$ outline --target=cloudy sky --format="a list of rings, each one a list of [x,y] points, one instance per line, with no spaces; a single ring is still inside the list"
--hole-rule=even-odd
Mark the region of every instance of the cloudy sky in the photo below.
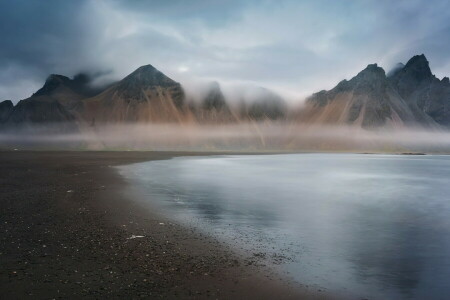
[[[230,85],[238,83],[266,86],[294,99],[300,98],[314,91],[331,88],[342,79],[351,77],[370,63],[377,62],[387,70],[397,62],[406,62],[412,55],[425,53],[437,77],[450,76],[450,0],[341,0],[288,1],[278,0],[193,0],[189,1],[179,0],[65,0],[0,0],[0,38],[0,100],[11,99],[16,102],[27,97],[41,86],[50,72],[71,76],[82,71],[99,75],[98,82],[121,78],[141,65],[150,63],[175,80],[188,84],[197,80],[215,80]]]

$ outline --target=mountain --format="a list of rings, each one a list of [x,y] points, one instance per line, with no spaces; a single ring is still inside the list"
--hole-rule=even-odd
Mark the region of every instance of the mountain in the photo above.
[[[60,129],[64,131],[70,131],[78,129],[76,111],[81,104],[81,100],[98,92],[99,89],[91,88],[89,84],[89,79],[87,75],[81,74],[77,75],[72,79],[62,75],[52,74],[46,80],[44,86],[30,97],[26,99],[19,101],[17,105],[13,107],[8,117],[4,121],[5,125],[10,127],[21,126],[26,126],[31,127],[35,124],[45,125],[52,123],[61,123]]]
[[[8,126],[18,125],[19,126],[31,126],[35,124],[39,124],[44,125],[54,123],[65,123],[65,125],[75,122],[75,117],[65,109],[63,105],[56,100],[51,98],[34,98],[33,97],[20,101],[13,109],[5,123]],[[73,124],[68,127],[73,129],[77,126]]]
[[[429,66],[429,62],[423,54],[417,55],[411,58],[404,67],[399,70],[388,79],[396,89],[402,98],[406,101],[413,112],[417,120],[423,122],[424,115],[427,122],[430,118],[439,124],[447,126],[450,125],[450,86],[448,76],[440,80],[433,75]]]
[[[300,114],[300,120],[307,122],[356,125],[367,128],[387,125],[392,126],[418,126],[433,127],[439,125],[450,125],[450,88],[447,79],[439,80],[431,72],[428,61],[423,54],[412,57],[406,65],[399,64],[386,76],[385,71],[376,64],[369,65],[362,71],[350,80],[343,80],[334,88],[329,91],[322,91],[314,94],[307,99],[305,107]]]
[[[79,74],[72,78],[55,74],[49,76],[42,87],[30,97],[20,101],[14,106],[11,101],[0,102],[0,128],[14,128],[21,127],[32,128],[36,125],[58,124],[55,128],[60,131],[77,131],[103,124],[141,123],[218,124],[229,123],[279,121],[292,123],[339,124],[366,128],[415,126],[428,127],[450,126],[450,83],[447,76],[441,80],[433,75],[426,58],[423,54],[414,56],[405,64],[399,63],[386,75],[385,71],[375,63],[369,65],[350,80],[343,80],[329,91],[324,90],[310,96],[302,109],[294,111],[290,109],[282,97],[267,89],[259,87],[246,87],[233,91],[234,99],[226,99],[218,82],[212,82],[205,88],[203,93],[187,100],[182,85],[171,79],[151,65],[143,65],[121,80],[102,87],[93,87],[90,76]]]
[[[209,87],[208,91],[205,97],[202,101],[202,108],[206,110],[215,110],[219,111],[224,110],[229,110],[229,108],[227,104],[224,96],[221,90],[220,86],[218,82],[212,82]]]
[[[98,95],[83,100],[79,112],[82,118],[92,125],[100,123],[135,122],[181,122],[184,118],[184,92],[180,84],[174,81],[152,66],[150,65],[145,65],[136,70]]]
[[[46,97],[50,97],[56,100],[66,108],[70,110],[76,108],[80,100],[97,94],[102,91],[102,87],[96,88],[91,86],[90,83],[91,80],[87,74],[81,74],[75,75],[73,79],[67,77],[62,75],[52,74],[47,79],[43,87],[33,94],[31,98]]]
[[[246,99],[241,101],[240,113],[242,118],[251,120],[255,121],[272,120],[279,120],[287,118],[288,109],[287,105],[283,98],[277,94],[269,90],[264,88],[259,87],[249,92],[251,93]]]
[[[5,101],[0,102],[0,124],[5,122],[9,117],[14,107],[12,101],[8,100],[3,100]]]
[[[210,83],[206,88],[206,92],[204,96],[199,99],[189,102],[189,110],[192,115],[191,118],[194,121],[200,123],[226,123],[239,121],[236,115],[232,110],[228,104],[223,94],[219,83],[214,81]]]
[[[375,64],[371,64],[349,81],[345,80],[341,81],[336,87],[329,91],[322,91],[312,95],[307,101],[304,116],[309,122],[334,123],[355,125],[365,127],[373,127],[380,126],[391,123],[397,125],[414,123],[414,117],[408,106],[393,87],[390,85],[383,69]]]

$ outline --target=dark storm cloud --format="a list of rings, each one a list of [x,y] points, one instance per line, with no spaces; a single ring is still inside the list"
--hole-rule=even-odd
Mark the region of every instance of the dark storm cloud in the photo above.
[[[0,99],[10,98],[17,100],[28,96],[40,87],[48,74],[57,73],[71,76],[79,72],[113,71],[98,79],[105,81],[122,77],[141,65],[150,63],[178,81],[188,82],[194,78],[211,79],[226,83],[241,82],[267,86],[299,97],[324,88],[329,88],[344,78],[349,78],[370,63],[378,62],[387,69],[399,61],[405,62],[414,54],[426,53],[434,72],[440,77],[450,74],[449,36],[450,32],[450,0],[436,0],[431,4],[424,0],[391,1],[385,0],[342,1],[322,0],[313,1],[237,0],[197,0],[193,1],[171,0],[78,0],[56,1],[20,0],[12,1],[0,0],[0,36],[2,43],[0,50]]]
[[[84,41],[85,29],[78,15],[83,6],[83,1],[63,1],[51,0],[47,1],[29,0],[17,0],[13,1],[0,1],[1,16],[0,21],[0,35],[2,42],[0,49],[0,93],[1,98],[26,97],[38,87],[49,73],[56,73],[64,71],[75,71],[74,65],[78,62],[82,65]]]
[[[2,18],[0,18],[0,34],[4,42],[0,50],[0,66],[16,63],[28,64],[30,67],[45,68],[53,67],[49,54],[56,54],[61,51],[68,51],[81,37],[77,22],[76,13],[79,8],[75,3],[66,1],[39,1],[20,0],[16,1],[4,1],[0,2],[0,9],[2,12]]]

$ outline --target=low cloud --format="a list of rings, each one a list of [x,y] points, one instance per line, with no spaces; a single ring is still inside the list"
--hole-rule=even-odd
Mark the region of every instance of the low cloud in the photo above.
[[[450,153],[450,132],[439,130],[425,130],[420,128],[388,130],[374,130],[370,131],[359,128],[343,126],[326,126],[290,124],[281,122],[265,123],[251,123],[207,126],[203,125],[151,124],[110,125],[87,128],[77,133],[61,133],[57,130],[65,126],[62,124],[41,126],[37,125],[30,128],[0,133],[0,144],[2,149],[48,149],[125,150],[153,150],[163,151],[167,150],[194,151],[241,151],[254,152],[277,151],[330,151],[392,153],[415,153],[419,152],[434,153]]]

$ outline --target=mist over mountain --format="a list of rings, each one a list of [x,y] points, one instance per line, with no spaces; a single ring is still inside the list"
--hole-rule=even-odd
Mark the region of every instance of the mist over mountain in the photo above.
[[[387,77],[391,77],[395,75],[405,67],[406,66],[402,63],[397,63],[394,67],[389,70],[391,71],[388,71],[386,75]]]
[[[231,108],[229,103],[226,100],[219,83],[215,81],[209,83],[204,89],[204,94],[197,99],[191,98],[188,104],[188,110],[191,115],[191,120],[195,122],[213,124],[233,123],[238,121],[238,118],[235,113]]]
[[[288,111],[288,107],[285,101],[282,97],[270,90],[263,88],[258,88],[252,91],[247,100],[241,100],[240,112],[244,117],[255,121],[276,120],[282,120],[287,118]]]
[[[385,71],[376,64],[371,64],[349,80],[343,80],[335,87],[328,91],[323,90],[308,97],[304,105],[299,108],[288,106],[283,98],[272,91],[261,87],[241,91],[226,97],[219,82],[210,82],[203,88],[203,92],[195,95],[186,95],[183,85],[173,80],[151,65],[143,65],[121,80],[102,87],[93,87],[89,76],[82,74],[76,75],[72,79],[62,75],[53,74],[49,76],[43,86],[30,97],[20,101],[15,106],[9,101],[0,102],[0,126],[4,129],[23,127],[31,128],[35,125],[61,124],[58,129],[64,131],[83,131],[104,124],[121,124],[125,123],[154,124],[170,123],[179,124],[216,124],[251,122],[283,122],[289,124],[345,125],[370,129],[386,127],[395,128],[414,127],[433,128],[450,126],[450,84],[447,76],[441,80],[433,75],[426,58],[423,54],[414,56],[404,65],[399,63],[386,75]]]

